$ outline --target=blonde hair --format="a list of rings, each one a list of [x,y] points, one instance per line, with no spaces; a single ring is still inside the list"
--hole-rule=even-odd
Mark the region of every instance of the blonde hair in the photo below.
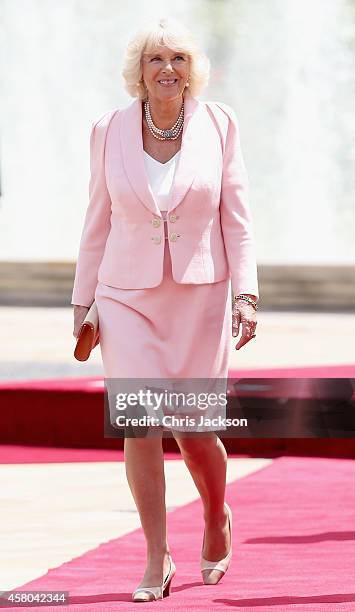
[[[130,39],[126,48],[123,64],[122,74],[126,91],[133,97],[137,97],[142,100],[147,98],[147,89],[143,81],[141,60],[143,53],[151,53],[159,44],[187,54],[190,60],[189,87],[190,94],[195,97],[207,86],[210,75],[210,60],[199,48],[190,31],[180,23],[170,18],[160,18],[139,29]]]

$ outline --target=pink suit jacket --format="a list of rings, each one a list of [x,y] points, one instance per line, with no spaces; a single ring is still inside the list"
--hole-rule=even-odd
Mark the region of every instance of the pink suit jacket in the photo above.
[[[178,283],[214,283],[230,277],[234,294],[243,292],[258,296],[257,271],[251,214],[248,198],[248,180],[241,150],[237,117],[233,109],[224,103],[199,101],[188,93],[185,97],[185,115],[180,156],[174,179],[168,211],[167,220],[173,279]],[[107,112],[92,125],[90,141],[90,165],[89,202],[82,231],[71,303],[88,306],[93,302],[98,281],[117,288],[137,289],[154,287],[160,284],[163,275],[164,239],[164,222],[148,180],[144,161],[142,131],[142,103],[136,98],[128,107]]]

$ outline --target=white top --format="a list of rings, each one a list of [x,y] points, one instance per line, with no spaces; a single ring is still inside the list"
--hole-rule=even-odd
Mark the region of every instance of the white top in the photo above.
[[[180,150],[166,163],[162,163],[156,160],[144,151],[145,164],[151,187],[157,201],[160,211],[168,211],[169,194],[173,183],[174,176],[180,155]]]

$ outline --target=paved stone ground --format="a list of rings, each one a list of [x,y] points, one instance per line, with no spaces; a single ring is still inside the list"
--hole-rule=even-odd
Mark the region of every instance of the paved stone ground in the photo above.
[[[355,363],[355,313],[259,312],[258,317],[257,338],[238,351],[234,350],[237,341],[231,336],[232,354],[230,368],[276,367],[324,365],[349,365]],[[1,306],[0,311],[0,380],[103,375],[100,350],[97,346],[87,363],[77,362],[73,356],[75,340],[72,334],[72,309],[65,307],[17,307]]]

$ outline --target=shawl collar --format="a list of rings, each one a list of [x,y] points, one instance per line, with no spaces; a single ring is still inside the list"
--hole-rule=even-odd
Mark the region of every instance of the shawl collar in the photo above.
[[[162,217],[161,212],[150,185],[145,165],[143,148],[142,127],[142,102],[138,98],[120,113],[120,136],[121,152],[125,171],[132,187],[138,197],[147,208],[156,215]],[[184,121],[180,154],[170,195],[168,212],[177,207],[184,197],[193,182],[196,173],[198,154],[198,145],[202,138],[203,132],[203,123],[201,109],[201,103],[189,93],[184,94]]]

